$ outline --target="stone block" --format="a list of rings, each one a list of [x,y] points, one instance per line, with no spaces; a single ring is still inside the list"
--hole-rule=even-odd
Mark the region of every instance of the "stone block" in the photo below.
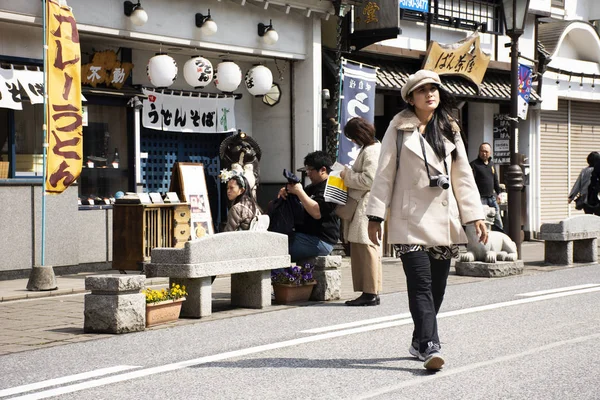
[[[598,259],[598,250],[597,239],[587,239],[583,240],[578,240],[573,242],[573,262],[592,263],[597,263]]]
[[[271,305],[271,274],[270,270],[265,270],[261,271],[256,271],[231,275],[231,302],[233,306],[248,308],[261,309]]]
[[[116,334],[140,331],[145,330],[145,311],[146,307],[145,296],[143,293],[115,295],[107,294],[87,294],[84,299],[84,331],[87,333],[116,333]]]
[[[312,258],[297,261],[298,265],[312,264],[316,270],[320,270],[333,269],[341,268],[342,264],[342,256],[336,255],[331,255],[327,256],[320,256]]]
[[[86,277],[85,282],[85,289],[91,291],[96,294],[114,294],[137,293],[145,287],[145,282],[146,276],[142,275],[99,275],[95,276]]]
[[[186,297],[186,301],[183,302],[180,316],[190,318],[199,318],[211,315],[212,313],[212,278],[209,276],[201,278],[194,278],[190,279],[174,278],[169,278],[169,286],[172,286],[173,283],[186,286],[186,291],[188,294]]]
[[[333,268],[329,269],[315,269],[312,276],[316,279],[317,283],[313,289],[310,299],[316,301],[322,301],[339,300],[341,297],[341,291],[342,283],[341,270],[338,268]]]
[[[546,263],[558,265],[571,265],[573,262],[573,241],[554,241],[546,240],[544,244],[544,252],[545,254],[544,259]]]
[[[486,277],[503,277],[513,275],[519,275],[523,273],[524,263],[519,260],[514,262],[498,262],[494,263],[474,262],[456,262],[455,265],[456,274],[463,276]]]

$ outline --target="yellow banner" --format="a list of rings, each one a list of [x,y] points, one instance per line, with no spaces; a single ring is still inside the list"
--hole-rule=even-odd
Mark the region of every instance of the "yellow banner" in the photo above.
[[[431,70],[441,75],[453,74],[462,76],[470,80],[479,86],[482,82],[490,60],[490,56],[486,54],[481,50],[480,43],[480,37],[476,31],[474,34],[456,43],[449,45],[442,45],[432,41],[429,47],[423,69]]]
[[[55,0],[47,0],[47,39],[48,49],[46,82],[48,98],[47,107],[46,138],[48,145],[47,162],[46,193],[61,193],[80,176],[82,165],[82,114],[81,91],[81,61],[79,37],[75,20],[70,8],[66,6],[61,7]]]

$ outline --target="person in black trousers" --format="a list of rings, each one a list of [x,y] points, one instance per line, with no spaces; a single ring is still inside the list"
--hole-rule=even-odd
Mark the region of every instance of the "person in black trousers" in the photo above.
[[[470,163],[476,184],[479,191],[482,205],[486,205],[495,209],[496,213],[494,224],[495,230],[499,231],[503,231],[503,224],[500,216],[499,201],[499,195],[501,191],[499,183],[498,175],[496,166],[491,158],[491,145],[485,142],[480,145],[478,158]]]

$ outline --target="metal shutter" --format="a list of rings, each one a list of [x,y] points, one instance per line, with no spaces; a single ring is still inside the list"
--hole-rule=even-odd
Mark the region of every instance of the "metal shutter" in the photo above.
[[[571,168],[570,173],[571,179],[569,191],[574,184],[582,169],[588,166],[587,161],[587,157],[591,151],[600,151],[600,103],[582,102],[571,101]],[[583,211],[576,211],[574,205],[574,201],[571,205],[571,215],[583,214]]]
[[[567,217],[568,211],[567,198],[569,190],[568,183],[568,102],[564,100],[559,100],[558,111],[542,111],[540,132],[541,136],[540,155],[540,172],[541,188],[540,192],[541,208],[541,223],[557,221]]]
[[[558,111],[541,111],[541,189],[540,193],[541,203],[541,223],[557,221],[584,212],[575,210],[574,203],[567,205],[567,197],[582,168],[587,166],[587,156],[592,151],[600,151],[600,103],[559,100]],[[568,115],[569,105],[571,109],[571,116],[570,151],[569,148],[569,136]]]

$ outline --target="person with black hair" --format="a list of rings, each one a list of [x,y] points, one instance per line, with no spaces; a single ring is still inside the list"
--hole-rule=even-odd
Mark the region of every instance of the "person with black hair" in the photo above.
[[[470,163],[475,181],[479,192],[482,205],[486,205],[495,209],[496,213],[494,223],[495,230],[503,232],[503,226],[500,214],[500,209],[498,204],[501,192],[498,175],[498,171],[495,164],[492,159],[491,146],[489,143],[485,142],[480,145],[478,158],[474,160]]]
[[[304,168],[311,184],[304,188],[301,183],[289,183],[279,191],[278,198],[287,199],[288,193],[297,196],[303,206],[304,214],[302,221],[294,226],[294,232],[289,235],[289,251],[292,261],[302,260],[318,256],[325,256],[331,253],[335,244],[339,240],[340,226],[339,218],[334,214],[336,204],[325,201],[324,194],[327,181],[332,164],[331,158],[324,151],[315,151],[307,155],[304,160]]]
[[[600,153],[594,151],[589,153],[586,160],[588,164],[588,167],[582,169],[568,196],[568,203],[571,203],[575,199],[576,209],[583,210],[585,214],[594,214],[596,207],[593,207],[588,204],[588,193],[595,164],[600,161]]]
[[[227,197],[230,203],[230,208],[227,215],[227,222],[224,231],[249,230],[252,222],[257,216],[261,214],[261,210],[256,201],[251,194],[250,186],[247,179],[243,175],[234,172],[227,180]]]
[[[445,361],[442,356],[437,324],[437,315],[443,300],[452,257],[458,256],[458,244],[468,243],[462,224],[474,224],[480,241],[487,243],[487,232],[478,190],[473,177],[458,125],[452,117],[453,97],[443,88],[437,72],[421,70],[409,77],[401,92],[402,97],[409,107],[393,117],[382,141],[382,149],[366,212],[369,221],[368,228],[369,237],[374,244],[380,244],[382,237],[382,223],[387,214],[388,222],[387,242],[394,245],[396,255],[400,257],[406,277],[410,313],[414,323],[414,328],[409,353],[417,359],[424,361],[424,368],[435,371],[441,369]]]

